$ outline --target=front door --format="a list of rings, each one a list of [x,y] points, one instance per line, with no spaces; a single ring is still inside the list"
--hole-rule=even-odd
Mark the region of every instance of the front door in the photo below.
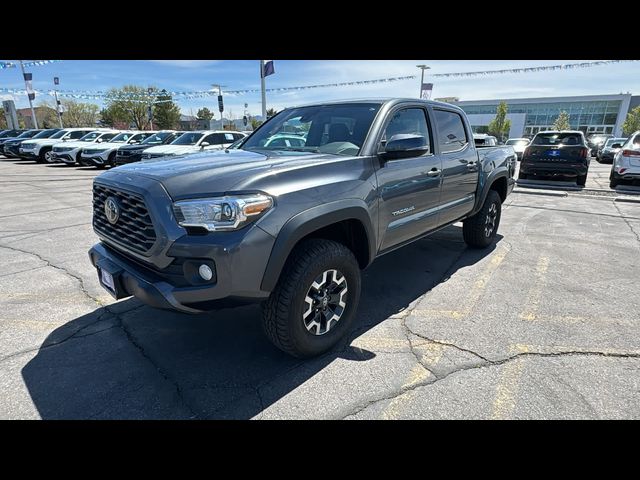
[[[456,220],[467,214],[473,209],[479,174],[478,155],[476,150],[471,147],[473,141],[471,132],[466,131],[465,125],[461,115],[456,111],[433,108],[433,115],[437,130],[439,151],[442,162],[442,192],[440,198],[440,214],[439,221],[442,225]]]
[[[381,166],[377,173],[380,199],[379,227],[382,240],[380,250],[386,250],[422,234],[436,227],[438,222],[438,208],[440,192],[441,159],[433,152],[432,136],[425,107],[417,107],[402,108],[391,114],[377,151],[383,152],[387,140],[398,134],[421,135],[428,150],[411,157],[381,161]]]

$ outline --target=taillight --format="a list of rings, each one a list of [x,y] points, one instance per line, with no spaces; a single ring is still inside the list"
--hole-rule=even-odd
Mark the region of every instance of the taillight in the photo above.
[[[625,156],[640,156],[640,150],[635,150],[625,149],[622,151],[622,155]]]
[[[582,148],[580,152],[580,157],[583,158],[587,158],[588,156],[588,152],[589,152],[587,148]]]

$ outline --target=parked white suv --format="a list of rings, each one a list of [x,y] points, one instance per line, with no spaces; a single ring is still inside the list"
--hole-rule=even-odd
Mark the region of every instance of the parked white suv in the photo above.
[[[96,128],[84,127],[78,128],[66,128],[59,131],[50,137],[45,139],[30,140],[23,142],[20,146],[19,151],[22,158],[29,159],[34,159],[38,163],[51,162],[52,147],[57,143],[69,141],[78,140],[87,134],[96,130]]]
[[[156,133],[156,131],[123,131],[112,138],[109,142],[101,143],[97,145],[88,146],[81,149],[80,160],[81,164],[89,166],[94,166],[99,169],[103,169],[107,166],[115,166],[115,158],[117,150],[120,146],[139,143],[148,137]]]
[[[153,147],[145,150],[142,157],[143,161],[156,158],[177,155],[183,155],[198,152],[204,150],[220,150],[228,147],[237,140],[248,136],[243,133],[235,131],[191,131],[183,134],[170,144]]]
[[[64,142],[53,145],[51,156],[51,162],[54,163],[62,162],[68,165],[80,164],[80,152],[82,148],[87,147],[89,143],[99,143],[108,142],[116,136],[121,131],[117,130],[97,130],[87,134],[77,141]]]
[[[615,155],[610,175],[610,188],[616,188],[620,183],[640,181],[640,129],[629,136],[629,138]]]

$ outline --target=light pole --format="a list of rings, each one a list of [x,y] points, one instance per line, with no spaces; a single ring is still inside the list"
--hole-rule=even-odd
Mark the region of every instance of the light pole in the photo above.
[[[426,69],[430,69],[430,67],[426,65],[421,64],[416,67],[421,69],[421,81],[420,85],[419,98],[422,98],[422,87],[424,83],[424,72]]]
[[[213,87],[217,87],[219,95],[218,96],[218,102],[219,110],[221,117],[221,130],[224,130],[224,126],[223,115],[224,107],[222,93],[222,89],[223,85],[216,84],[212,84]]]
[[[60,101],[59,101],[57,93],[57,89],[54,88],[54,93],[56,105],[56,110],[59,121],[60,129],[61,127],[62,130],[63,126]],[[54,77],[54,85],[59,85],[59,77]]]
[[[23,74],[23,77],[25,81],[25,85],[32,115],[32,118],[34,126],[33,128],[37,129],[38,127],[37,121],[34,108],[32,102],[31,94],[32,95],[31,79],[27,80],[27,75],[24,68],[23,62],[24,61],[20,60],[21,69]]]
[[[265,61],[260,59],[260,67],[261,85],[261,89],[262,111],[262,121],[265,122],[266,120],[266,93],[265,80],[264,71]]]

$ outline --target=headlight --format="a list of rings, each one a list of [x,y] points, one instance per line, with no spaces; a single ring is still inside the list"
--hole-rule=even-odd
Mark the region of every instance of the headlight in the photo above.
[[[212,231],[222,231],[235,230],[243,227],[256,220],[274,206],[272,197],[262,194],[249,194],[244,195],[181,201],[174,203],[173,209],[178,222],[183,227],[200,227]]]

